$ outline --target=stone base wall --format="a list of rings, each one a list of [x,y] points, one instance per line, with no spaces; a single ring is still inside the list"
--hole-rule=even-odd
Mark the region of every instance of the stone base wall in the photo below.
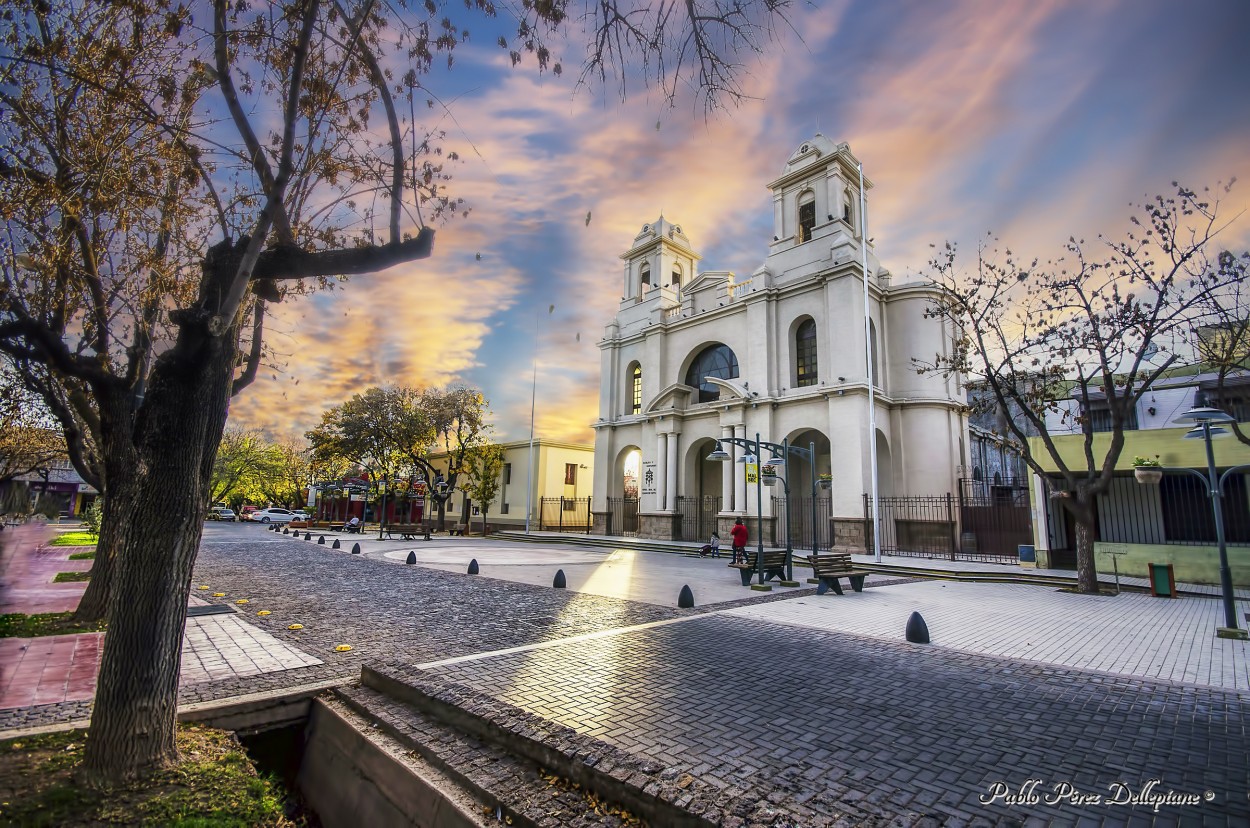
[[[680,537],[681,515],[672,513],[640,513],[638,517],[639,525],[638,538],[660,540],[673,540]]]
[[[761,524],[761,519],[753,515],[743,515],[741,517],[748,530],[748,551],[755,548],[762,528],[765,547],[772,547],[773,527],[777,517],[772,516],[764,516]],[[731,532],[738,516],[726,515],[719,515],[717,519],[718,530],[721,540],[721,550],[728,550],[732,547]]]
[[[837,548],[850,548],[866,552],[868,533],[866,520],[862,518],[835,518],[831,519],[833,546]]]
[[[609,523],[611,512],[592,512],[591,534],[598,535],[608,535]]]

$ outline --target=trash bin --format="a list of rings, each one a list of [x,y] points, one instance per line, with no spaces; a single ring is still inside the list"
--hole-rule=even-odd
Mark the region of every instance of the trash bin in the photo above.
[[[1018,557],[1020,565],[1024,568],[1036,568],[1036,563],[1035,549],[1034,545],[1018,545]]]
[[[1164,564],[1148,563],[1148,569],[1152,596],[1177,598],[1174,573],[1174,568],[1172,564]]]

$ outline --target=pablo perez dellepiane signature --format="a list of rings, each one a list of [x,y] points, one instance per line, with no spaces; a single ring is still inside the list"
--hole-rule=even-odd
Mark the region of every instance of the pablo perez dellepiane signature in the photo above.
[[[992,782],[978,800],[984,805],[997,804],[1012,806],[1054,805],[1103,806],[1147,806],[1157,813],[1160,807],[1169,805],[1196,806],[1213,801],[1217,795],[1212,791],[1190,793],[1161,788],[1162,779],[1149,779],[1136,789],[1127,782],[1117,781],[1108,784],[1105,791],[1083,790],[1071,782],[1059,781],[1048,784],[1043,779],[1029,779],[1015,788],[1003,781]]]

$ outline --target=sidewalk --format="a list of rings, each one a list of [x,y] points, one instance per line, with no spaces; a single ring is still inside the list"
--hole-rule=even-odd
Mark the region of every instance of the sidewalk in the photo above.
[[[0,639],[0,710],[93,699],[105,633],[84,633],[67,635]],[[58,572],[90,570],[93,560],[67,560],[70,554],[83,551],[84,547],[45,545],[58,533],[46,523],[7,528],[0,537],[2,565],[0,569],[0,613],[35,614],[73,612],[86,588],[85,582],[52,583]],[[321,660],[290,646],[242,620],[237,614],[188,617],[184,632],[180,683],[185,685],[320,664]],[[207,602],[194,595],[189,599],[189,607],[207,606]]]

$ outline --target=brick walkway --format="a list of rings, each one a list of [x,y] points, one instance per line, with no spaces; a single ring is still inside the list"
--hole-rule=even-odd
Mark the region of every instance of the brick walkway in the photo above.
[[[194,576],[228,603],[248,598],[247,624],[321,663],[183,686],[182,701],[193,702],[359,674],[360,664],[395,660],[546,718],[729,791],[758,791],[775,813],[774,825],[866,824],[1243,825],[1250,823],[1250,742],[1246,733],[1245,642],[1216,641],[1204,615],[1220,606],[1211,599],[1084,598],[1035,587],[930,583],[875,586],[858,595],[816,597],[811,589],[787,591],[689,610],[413,566],[386,559],[383,551],[356,556],[246,526],[209,530]],[[1081,805],[1055,798],[1058,785],[1105,797],[1141,792],[1156,777],[1155,795],[1168,791],[1210,799],[1193,805]],[[0,728],[73,718],[85,712],[81,702],[0,712]],[[900,641],[898,615],[921,601],[936,644],[923,647]],[[984,802],[1000,782],[1014,793],[1040,779],[1036,805]],[[1195,671],[1185,647],[1229,647],[1221,667]],[[1109,654],[1132,644],[1134,629],[1153,658],[1114,664]],[[1067,665],[1065,653],[1101,653],[1094,670]],[[1096,622],[1106,610],[1132,617],[1123,630]],[[1153,663],[1170,665],[1166,681],[1135,674]],[[734,577],[695,558],[695,577]],[[1158,633],[1176,624],[1192,632],[1170,638]],[[474,539],[464,550],[507,548]],[[1037,633],[1020,641],[1008,635],[1012,628]]]

